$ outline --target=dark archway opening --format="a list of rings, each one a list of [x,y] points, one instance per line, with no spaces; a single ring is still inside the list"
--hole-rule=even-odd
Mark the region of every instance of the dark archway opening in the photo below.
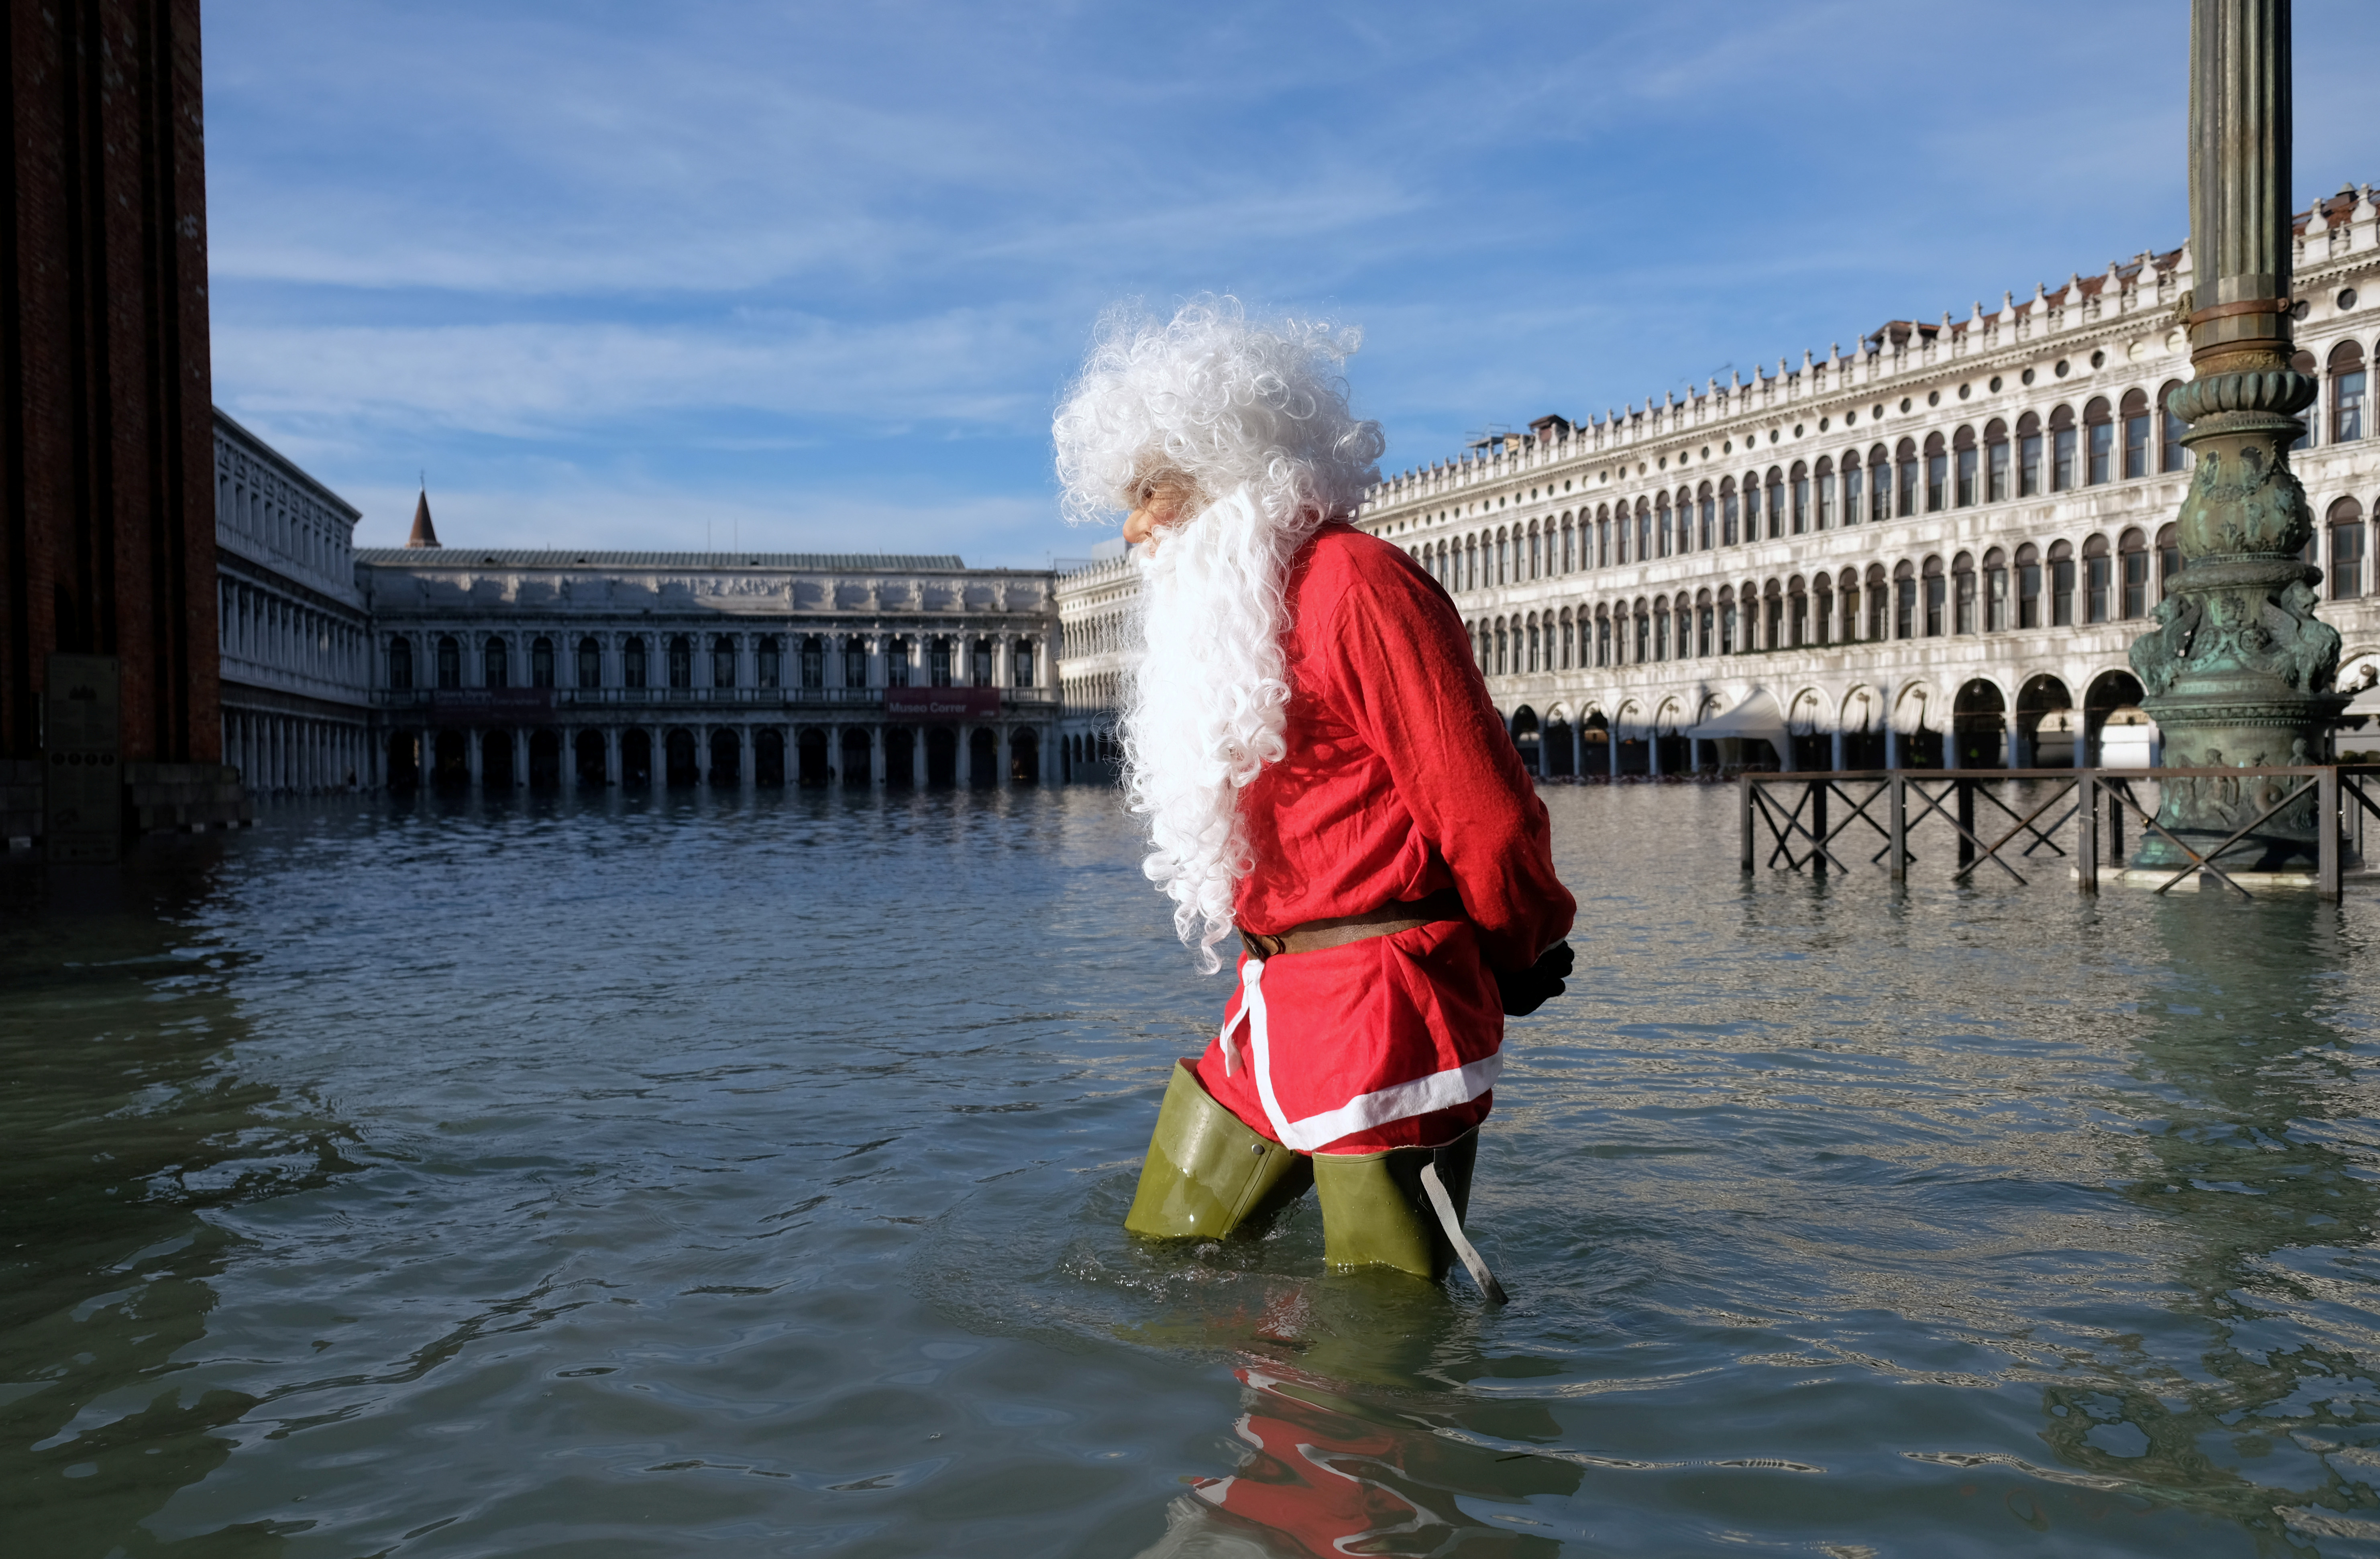
[[[1621,775],[1643,775],[1650,773],[1650,748],[1643,735],[1623,733],[1617,743],[1617,772]]]
[[[1997,687],[1985,680],[1973,679],[1961,688],[1954,701],[1952,730],[1960,769],[1991,769],[2006,767],[2007,735],[2005,701]]]
[[[1692,740],[1680,733],[1672,732],[1657,737],[1658,749],[1661,770],[1664,775],[1681,774],[1690,771],[1692,764]]]
[[[1040,757],[1037,734],[1030,730],[1017,730],[1011,734],[1009,778],[1012,784],[1021,786],[1038,786],[1040,779]]]
[[[387,758],[388,782],[392,789],[415,789],[420,785],[419,758],[419,740],[416,734],[408,732],[393,733],[388,741]]]
[[[986,728],[977,728],[969,737],[969,773],[971,785],[977,787],[993,786],[998,783],[998,744],[994,732]]]
[[[1582,750],[1580,770],[1582,776],[1608,777],[1610,772],[1611,750],[1610,735],[1606,717],[1598,712],[1592,712],[1585,718],[1580,735]]]
[[[2108,715],[2118,709],[2137,708],[2144,691],[2140,682],[2129,673],[2111,671],[2095,677],[2086,690],[2083,712],[2088,746],[2087,762],[2093,766],[2106,766],[2100,749]],[[2247,753],[2226,754],[2226,762],[2287,763],[2291,760],[2286,751],[2260,756]]]
[[[693,786],[698,781],[697,742],[692,731],[681,728],[668,732],[664,739],[663,749],[664,765],[663,783],[669,786]]]
[[[584,787],[599,787],[607,784],[605,741],[601,731],[579,731],[575,739],[575,760],[577,783]]]
[[[888,786],[907,787],[914,784],[915,767],[916,732],[911,727],[888,725],[883,732],[885,782]]]
[[[843,733],[842,754],[842,777],[845,786],[863,786],[872,784],[872,763],[870,737],[866,729],[849,728]]]
[[[740,785],[742,778],[742,743],[740,730],[731,727],[715,730],[710,737],[710,782],[713,786],[733,787]]]
[[[1921,729],[1904,734],[1900,737],[1901,767],[1912,769],[1941,769],[1943,757],[1943,735],[1939,730]]]
[[[2020,688],[2017,698],[2016,719],[2021,744],[2020,765],[2029,767],[2070,767],[2073,762],[2071,694],[2058,677],[2044,675],[2033,677]]]
[[[927,779],[929,786],[948,786],[956,783],[957,772],[958,734],[949,726],[929,727],[926,734]]]
[[[795,745],[795,780],[803,786],[823,786],[831,783],[832,773],[828,732],[815,727],[805,729],[798,733]]]
[[[652,783],[654,771],[652,740],[649,732],[641,729],[629,729],[620,737],[622,782],[624,787],[649,788]]]
[[[1541,756],[1548,776],[1568,777],[1574,773],[1575,756],[1572,728],[1568,720],[1555,720],[1546,727]]]
[[[528,783],[533,789],[558,789],[562,781],[563,744],[560,732],[549,728],[533,731],[529,737],[529,761]]]
[[[513,732],[502,730],[489,730],[480,734],[481,759],[480,770],[482,789],[488,791],[510,790],[516,786],[516,778],[514,770],[515,747]]]
[[[1532,709],[1524,705],[1515,711],[1510,721],[1511,735],[1524,768],[1534,776],[1540,773],[1541,729],[1539,718]]]
[[[783,731],[772,728],[763,728],[753,733],[753,772],[756,785],[782,787],[787,781],[785,736]]]

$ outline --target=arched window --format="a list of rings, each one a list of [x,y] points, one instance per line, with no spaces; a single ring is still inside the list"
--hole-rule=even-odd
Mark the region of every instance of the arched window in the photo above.
[[[1657,662],[1667,662],[1670,657],[1670,634],[1671,625],[1668,599],[1665,595],[1654,598],[1651,608],[1653,629],[1653,649],[1652,659]]]
[[[1794,535],[1807,534],[1811,528],[1812,510],[1809,471],[1805,462],[1796,461],[1791,467],[1790,476],[1791,493],[1791,530]]]
[[[1961,507],[1973,506],[1979,501],[1979,452],[1974,429],[1963,426],[1957,430],[1952,442],[1955,468],[1955,504]]]
[[[1566,513],[1561,517],[1560,569],[1563,576],[1574,571],[1576,565],[1576,554],[1574,546],[1576,535],[1572,514]]]
[[[2316,408],[2310,406],[2296,418],[2302,431],[2291,446],[2293,451],[2311,447],[2313,444],[2317,415]],[[2292,357],[2291,368],[2311,380],[2319,372],[2315,360],[2310,352],[2299,351]]]
[[[1651,560],[1653,541],[1653,518],[1648,499],[1640,496],[1635,502],[1636,533],[1635,537],[1637,560],[1641,563]]]
[[[2105,396],[2092,398],[2085,407],[2084,420],[2087,435],[2087,483],[2094,485],[2104,484],[2114,480],[2115,431],[2111,408]]]
[[[2119,548],[2121,579],[2121,616],[2128,621],[2146,615],[2150,601],[2150,562],[2145,534],[2137,528],[2128,528],[2119,536]]]
[[[1919,512],[1921,472],[1917,448],[1912,440],[1905,438],[1899,442],[1894,453],[1897,470],[1898,501],[1897,513],[1904,518]]]
[[[1798,648],[1811,641],[1809,616],[1809,600],[1804,580],[1798,574],[1786,582],[1786,641],[1790,646]]]
[[[1841,639],[1847,643],[1858,642],[1862,637],[1860,577],[1856,567],[1843,569],[1840,577],[1838,595]]]
[[[2054,409],[2050,419],[2051,457],[2050,488],[2054,492],[2073,490],[2078,484],[2078,434],[2073,410],[2069,406],[2060,406]]]
[[[2010,595],[2007,554],[2001,548],[1996,546],[1987,550],[1983,563],[1985,609],[1984,626],[1986,632],[2005,631],[2010,625]]]
[[[912,644],[905,637],[895,637],[885,645],[884,657],[886,686],[905,688],[912,685]]]
[[[710,662],[710,686],[715,688],[733,689],[737,684],[736,651],[732,639],[725,635],[716,635],[711,648]]]
[[[2328,364],[2331,385],[2331,442],[2341,443],[2361,439],[2363,435],[2364,408],[2367,380],[2362,348],[2357,341],[2341,341],[2331,352]]]
[[[1815,522],[1816,529],[1823,531],[1833,528],[1836,520],[1836,489],[1832,458],[1821,457],[1815,463],[1812,475],[1815,509]]]
[[[1952,629],[1956,634],[1968,635],[1978,631],[1978,601],[1977,578],[1972,554],[1961,552],[1954,557],[1952,565]]]
[[[1613,560],[1609,506],[1598,505],[1593,528],[1595,539],[1593,545],[1593,566],[1598,568],[1609,566]]]
[[[2172,409],[2171,399],[2180,387],[2180,382],[2167,382],[2157,392],[2161,431],[2159,469],[2164,472],[2178,472],[2186,469],[2188,453],[2181,440],[2188,424]]]
[[[1939,432],[1928,434],[1925,443],[1925,506],[1927,512],[1938,512],[1949,505],[1949,465],[1946,444]]]
[[[1767,474],[1767,534],[1771,539],[1777,539],[1783,534],[1785,520],[1785,481],[1783,471],[1779,468],[1771,468]]]
[[[490,636],[483,644],[483,686],[490,688],[503,688],[509,686],[509,658],[508,644],[501,637]]]
[[[1623,500],[1617,507],[1617,522],[1618,539],[1617,562],[1624,566],[1635,558],[1633,527],[1631,522],[1627,506]]]
[[[1513,538],[1508,530],[1500,527],[1496,531],[1495,567],[1495,583],[1500,585],[1514,582]]]
[[[583,637],[577,649],[577,686],[582,688],[598,688],[601,683],[601,652],[600,643],[594,637]]]
[[[1766,585],[1764,594],[1765,615],[1763,647],[1772,650],[1784,647],[1785,620],[1783,597],[1779,581],[1770,579]]]
[[[2107,539],[2101,534],[2087,538],[2082,550],[2084,567],[2084,621],[2093,625],[2110,621],[2112,605],[2113,563]]]
[[[2008,500],[2011,490],[2011,452],[2007,423],[2001,419],[1992,419],[1985,428],[1986,501],[1995,503]]]
[[[531,651],[531,688],[551,688],[556,687],[554,645],[550,638],[540,636],[533,640]]]
[[[1721,510],[1721,541],[1724,545],[1736,545],[1740,540],[1740,507],[1735,481],[1732,477],[1722,479],[1719,487],[1719,503]]]
[[[2146,393],[2136,388],[2124,393],[2121,403],[2123,439],[2123,477],[2128,480],[2150,475],[2151,444],[2151,419]]]
[[[387,646],[387,686],[394,690],[410,690],[414,685],[413,650],[409,639],[400,637],[393,637]]]
[[[1841,511],[1843,524],[1849,526],[1860,523],[1864,513],[1863,471],[1858,452],[1854,450],[1845,454],[1840,463]]]
[[[1905,640],[1916,636],[1919,619],[1919,583],[1914,566],[1906,560],[1896,566],[1894,572],[1894,637]]]
[[[1564,606],[1560,615],[1560,651],[1559,668],[1565,671],[1573,668],[1573,621],[1572,610]]]
[[[1526,627],[1527,644],[1526,656],[1526,669],[1533,674],[1541,669],[1541,625],[1533,612],[1528,617]]]
[[[809,692],[823,689],[827,644],[825,639],[818,635],[807,635],[799,640],[797,673],[801,688]],[[767,641],[771,663],[774,658],[776,642],[773,637]],[[770,664],[764,661],[764,676]],[[782,669],[778,674],[782,680]]]
[[[1937,555],[1929,555],[1923,563],[1924,630],[1926,637],[1940,637],[1946,630],[1947,585],[1942,560]]]
[[[1716,642],[1716,614],[1714,595],[1706,587],[1697,591],[1694,603],[1695,618],[1695,652],[1698,657],[1707,657],[1714,653]]]
[[[2034,412],[2027,411],[2021,416],[2017,423],[2018,475],[2018,496],[2022,497],[2035,496],[2045,491],[2046,475],[2044,455],[2044,439],[2040,419]]]
[[[1017,688],[1030,688],[1037,685],[1037,665],[1038,645],[1033,638],[1021,638],[1013,646],[1012,682]]]
[[[1706,551],[1715,545],[1717,516],[1715,493],[1711,483],[1704,481],[1698,489],[1697,501],[1699,527],[1699,549]]]
[[[647,647],[642,637],[633,636],[625,641],[622,648],[623,682],[625,688],[642,689],[649,686]]]
[[[1635,664],[1645,664],[1649,658],[1651,621],[1645,599],[1639,597],[1633,604],[1633,660]]]
[[[2076,571],[2073,550],[2070,542],[2059,541],[2050,546],[2048,555],[2048,579],[2050,604],[2050,627],[2074,627]]]
[[[843,686],[851,688],[866,688],[869,684],[869,655],[866,639],[853,634],[844,639]]]
[[[2343,497],[2332,505],[2327,516],[2330,559],[2326,576],[2331,600],[2358,600],[2365,594],[2366,529],[2362,505],[2354,497]]]
[[[1668,493],[1658,495],[1656,513],[1658,555],[1664,557],[1671,555],[1676,549],[1673,527],[1673,513]]]
[[[1675,658],[1682,660],[1691,658],[1694,653],[1694,610],[1686,593],[1681,591],[1672,600],[1671,603],[1675,623]]]
[[[1868,566],[1864,592],[1867,604],[1868,639],[1880,641],[1886,638],[1890,603],[1890,595],[1885,572],[1880,564]]]
[[[1508,675],[1510,662],[1508,632],[1504,618],[1496,619],[1493,630],[1493,670],[1497,676]]]
[[[688,637],[680,635],[671,637],[667,646],[667,667],[668,686],[673,689],[686,689],[691,688],[691,670],[693,659],[692,642]]]
[[[2018,547],[2016,559],[2017,627],[2022,629],[2041,628],[2045,621],[2042,603],[2044,579],[2038,548],[2030,542]]]
[[[1734,602],[1734,592],[1731,586],[1723,586],[1719,589],[1717,604],[1718,650],[1719,654],[1733,654],[1737,647],[1737,611]]]
[[[1872,522],[1890,518],[1893,493],[1889,455],[1885,446],[1879,443],[1870,448],[1867,463],[1867,477],[1870,494],[1868,514]]]
[[[783,687],[783,653],[779,638],[774,635],[759,635],[754,640],[755,688],[774,689]]]
[[[1599,605],[1596,612],[1594,664],[1597,668],[1610,665],[1611,639],[1609,615],[1607,607]]]
[[[2170,593],[2174,579],[2182,571],[2182,562],[2179,551],[2177,524],[2169,522],[2160,528],[2156,535],[2156,548],[2158,555],[2159,600]]]
[[[1811,611],[1815,642],[1821,647],[1834,643],[1835,635],[1833,620],[1833,576],[1821,572],[1811,580],[1812,607]]]

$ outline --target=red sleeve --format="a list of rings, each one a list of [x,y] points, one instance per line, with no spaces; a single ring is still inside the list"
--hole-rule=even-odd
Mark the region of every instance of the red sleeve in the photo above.
[[[1577,906],[1552,867],[1548,816],[1474,661],[1465,629],[1445,592],[1400,549],[1356,532],[1339,543],[1342,582],[1318,639],[1340,684],[1332,702],[1385,761],[1400,799],[1450,871],[1493,968],[1524,968],[1570,932]]]

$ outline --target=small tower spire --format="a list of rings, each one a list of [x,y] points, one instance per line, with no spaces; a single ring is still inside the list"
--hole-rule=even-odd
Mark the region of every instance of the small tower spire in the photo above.
[[[427,500],[425,484],[418,500],[409,538],[406,544],[407,548],[438,548],[442,546],[435,531]]]

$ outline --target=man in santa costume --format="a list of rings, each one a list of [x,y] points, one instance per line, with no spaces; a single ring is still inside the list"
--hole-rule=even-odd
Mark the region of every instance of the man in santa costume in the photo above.
[[[1176,931],[1212,972],[1220,942],[1239,933],[1238,984],[1215,1041],[1173,1071],[1126,1227],[1144,1236],[1216,1237],[1313,1183],[1323,1212],[1327,1258],[1336,1266],[1385,1265],[1436,1278],[1458,1253],[1481,1273],[1460,1235],[1478,1126],[1490,1111],[1505,1014],[1528,1011],[1561,988],[1575,904],[1551,866],[1547,814],[1489,699],[1451,601],[1406,553],[1349,524],[1384,447],[1378,425],[1352,416],[1339,370],[1356,339],[1318,324],[1252,324],[1233,299],[1199,298],[1167,320],[1111,315],[1054,424],[1058,468],[1070,519],[1128,514],[1124,532],[1143,573],[1137,662],[1122,716],[1127,799],[1151,833],[1145,871],[1173,901]]]

